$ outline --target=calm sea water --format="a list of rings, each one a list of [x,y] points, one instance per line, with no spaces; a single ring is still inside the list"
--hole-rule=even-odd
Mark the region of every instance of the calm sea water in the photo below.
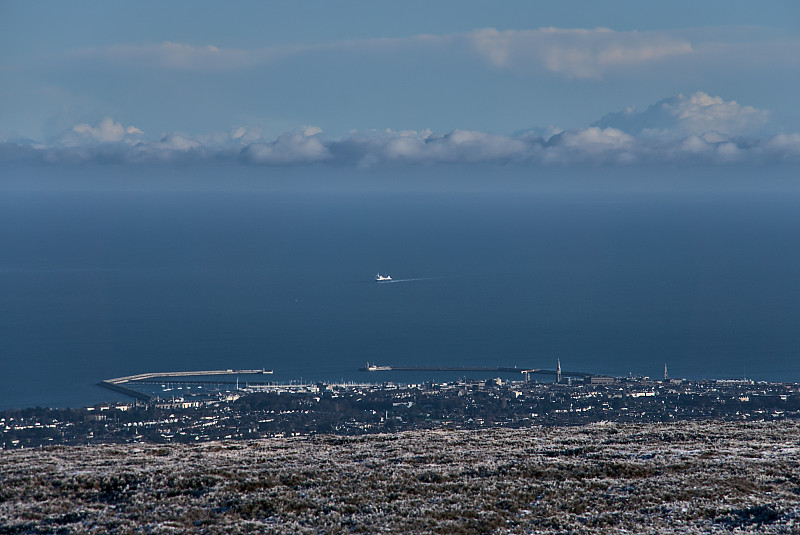
[[[328,195],[275,193],[39,193],[6,193],[0,199],[0,408],[35,406],[78,406],[119,398],[93,385],[104,378],[150,371],[272,367],[275,380],[364,380],[357,368],[364,364],[553,367],[558,357],[565,368],[599,373],[660,375],[666,362],[672,376],[800,380],[800,208],[797,197],[720,195],[665,196],[653,194],[606,196],[511,194]],[[372,282],[377,272],[412,281],[389,284]],[[382,375],[381,379],[419,381],[429,377]]]

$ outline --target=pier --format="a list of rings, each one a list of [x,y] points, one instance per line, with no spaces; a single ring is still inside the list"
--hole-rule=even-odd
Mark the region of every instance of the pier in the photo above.
[[[153,396],[118,384],[107,381],[100,381],[97,385],[112,391],[126,395],[133,398],[147,403],[153,400]]]
[[[256,370],[248,369],[228,369],[224,370],[187,371],[173,372],[152,372],[110,379],[103,381],[115,384],[120,384],[157,378],[190,377],[210,376],[219,375],[247,375],[272,374],[273,370],[260,369]]]
[[[154,396],[139,391],[123,385],[130,383],[153,384],[155,379],[167,378],[200,377],[230,375],[253,375],[272,374],[274,370],[258,369],[227,369],[221,370],[182,371],[176,372],[151,372],[103,380],[96,384],[99,386],[146,402],[152,401]],[[197,381],[169,381],[172,382],[182,382],[193,383]],[[215,383],[228,383],[224,381],[213,381]],[[211,383],[211,381],[198,381],[202,383]]]
[[[366,371],[370,372],[381,371],[410,371],[433,372],[488,372],[511,373],[519,373],[523,371],[521,368],[513,367],[449,367],[423,366],[368,366],[360,368],[360,371]]]

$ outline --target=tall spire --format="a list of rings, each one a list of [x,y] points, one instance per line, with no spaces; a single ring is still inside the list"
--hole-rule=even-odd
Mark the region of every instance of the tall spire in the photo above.
[[[562,376],[562,372],[561,368],[560,359],[557,359],[557,383],[561,383]]]
[[[664,374],[663,378],[665,382],[666,381],[668,380],[668,374],[667,365],[665,362],[664,367]]]

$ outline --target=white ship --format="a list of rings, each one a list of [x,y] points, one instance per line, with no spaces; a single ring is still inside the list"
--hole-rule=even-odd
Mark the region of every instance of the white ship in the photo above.
[[[381,275],[379,272],[376,276],[375,281],[380,282],[385,282],[390,281],[392,280],[391,276],[387,275]]]
[[[367,362],[365,366],[358,369],[361,371],[366,371],[370,372],[377,371],[391,371],[393,367],[389,366],[378,366]]]

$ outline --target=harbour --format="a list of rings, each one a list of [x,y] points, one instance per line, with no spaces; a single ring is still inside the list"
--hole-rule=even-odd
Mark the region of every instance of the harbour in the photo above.
[[[272,375],[274,370],[260,369],[235,369],[165,372],[150,372],[102,380],[97,385],[112,391],[126,395],[140,401],[150,402],[158,397],[124,385],[131,383],[140,384],[157,384],[161,382],[154,379],[170,379],[169,383],[196,384],[234,384],[238,385],[239,380],[233,381],[215,381],[179,379],[181,378],[244,375]]]
[[[102,380],[96,384],[101,387],[127,396],[145,403],[153,403],[168,398],[175,398],[173,390],[181,390],[181,398],[185,395],[200,399],[215,395],[229,395],[233,386],[233,391],[262,391],[292,389],[292,386],[307,386],[305,385],[288,385],[265,381],[240,381],[239,376],[272,375],[274,370],[263,369],[238,369],[162,372],[148,372]],[[429,373],[452,372],[468,374],[480,373],[495,374],[521,374],[526,382],[530,382],[532,375],[554,377],[556,383],[562,382],[562,377],[568,381],[576,379],[594,383],[600,380],[614,381],[612,377],[593,373],[577,371],[562,371],[558,360],[558,367],[554,369],[510,367],[506,366],[400,366],[367,364],[358,370],[371,373],[378,372],[425,372]],[[151,388],[146,392],[136,386],[147,386],[160,385],[160,390]],[[192,387],[196,388],[190,393]]]
[[[576,371],[563,371],[559,368],[555,369],[541,369],[539,368],[529,369],[517,367],[504,367],[500,366],[496,367],[470,366],[406,366],[370,365],[368,362],[366,366],[359,368],[359,371],[368,372],[381,372],[386,371],[409,372],[465,372],[520,373],[526,376],[526,380],[531,375],[539,375],[561,377],[570,377],[584,379],[595,377],[605,377],[605,375],[586,372]]]

